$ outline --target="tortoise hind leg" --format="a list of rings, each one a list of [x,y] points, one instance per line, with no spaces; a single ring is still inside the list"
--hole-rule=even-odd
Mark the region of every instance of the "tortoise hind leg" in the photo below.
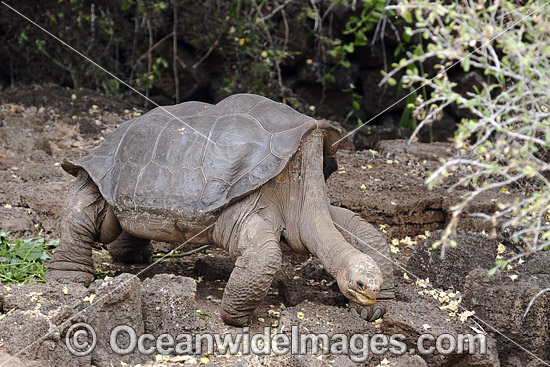
[[[136,237],[124,231],[123,230],[116,240],[107,245],[107,248],[114,261],[129,263],[148,263],[152,262],[153,248],[150,240]]]
[[[350,308],[353,313],[354,311],[364,319],[368,321],[373,321],[383,316],[388,303],[395,299],[393,275],[393,267],[390,255],[389,247],[384,239],[377,229],[363,219],[357,214],[347,209],[333,206],[331,205],[329,210],[336,227],[341,233],[347,242],[362,252],[370,256],[376,263],[382,272],[383,278],[382,289],[378,295],[376,303],[371,306],[361,306],[356,304],[350,303]]]
[[[46,277],[48,281],[69,282],[77,282],[87,286],[94,280],[94,271],[92,257],[92,246],[95,241],[109,242],[116,238],[120,232],[120,226],[106,201],[101,195],[98,188],[85,171],[81,170],[78,175],[77,180],[64,206],[62,213],[60,243],[47,267]]]
[[[282,255],[278,239],[272,226],[257,214],[253,214],[242,226],[238,238],[238,248],[243,250],[235,263],[235,267],[225,288],[221,306],[221,317],[224,322],[236,326],[242,326],[250,323],[253,313],[266,296],[276,273],[281,269]]]

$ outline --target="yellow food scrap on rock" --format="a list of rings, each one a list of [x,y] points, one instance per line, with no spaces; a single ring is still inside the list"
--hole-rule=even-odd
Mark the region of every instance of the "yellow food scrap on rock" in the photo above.
[[[83,300],[83,301],[88,302],[91,304],[92,304],[94,299],[97,296],[94,294],[90,294],[90,295],[85,297]]]
[[[414,245],[418,242],[412,240],[409,236],[404,237],[406,238],[400,240],[400,243],[407,245]]]
[[[415,284],[424,288],[427,288],[430,282],[429,278],[425,278],[427,279],[420,279],[416,280]]]
[[[459,316],[461,322],[465,322],[468,318],[469,317],[474,315],[475,313],[475,311],[465,311],[457,315]]]

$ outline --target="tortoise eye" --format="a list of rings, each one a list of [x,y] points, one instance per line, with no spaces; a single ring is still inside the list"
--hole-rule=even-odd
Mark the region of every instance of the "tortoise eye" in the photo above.
[[[362,281],[357,281],[356,283],[359,288],[362,289],[364,288],[364,285]]]

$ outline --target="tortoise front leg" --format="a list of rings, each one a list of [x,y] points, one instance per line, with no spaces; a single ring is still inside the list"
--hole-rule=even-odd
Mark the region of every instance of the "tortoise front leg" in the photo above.
[[[273,279],[281,267],[282,257],[279,241],[272,226],[257,214],[253,214],[241,227],[241,231],[238,236],[238,247],[240,255],[235,262],[235,267],[225,288],[221,306],[221,317],[224,322],[236,326],[249,325],[254,311],[267,295]]]
[[[94,271],[92,257],[92,246],[95,240],[105,243],[111,242],[118,236],[121,229],[109,206],[100,193],[98,188],[85,171],[80,171],[76,182],[64,206],[62,214],[60,244],[47,267],[46,277],[48,281],[56,281],[64,283],[71,282],[81,283],[87,286],[94,280]]]
[[[382,272],[383,280],[381,291],[379,293],[375,304],[367,307],[354,304],[350,304],[350,308],[355,311],[364,319],[368,321],[373,321],[383,316],[388,301],[395,299],[393,275],[393,266],[391,261],[389,247],[384,239],[377,229],[363,219],[357,214],[347,209],[333,206],[331,205],[329,210],[336,227],[341,233],[345,240],[357,249],[371,257],[376,263]]]

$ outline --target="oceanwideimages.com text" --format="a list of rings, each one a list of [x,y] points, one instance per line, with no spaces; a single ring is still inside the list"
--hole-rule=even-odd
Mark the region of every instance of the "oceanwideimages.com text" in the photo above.
[[[442,354],[487,354],[487,338],[482,334],[460,334],[456,335],[446,334],[434,335],[430,333],[421,334],[416,340],[412,341],[402,334],[387,335],[383,334],[354,334],[350,336],[343,334],[317,334],[301,332],[297,326],[292,326],[290,332],[273,332],[273,328],[265,327],[262,333],[251,333],[248,327],[243,328],[241,332],[220,334],[216,333],[182,333],[177,335],[165,334],[158,335],[148,334],[138,335],[132,326],[120,325],[111,330],[109,344],[113,352],[119,355],[125,355],[137,352],[144,355],[201,355],[206,353],[210,355],[220,354],[243,355],[253,354],[258,355],[283,355],[287,354],[300,355],[308,354],[317,355],[348,355],[353,362],[365,362],[371,354],[382,355],[389,353],[396,355],[411,354],[429,355],[437,353]],[[97,343],[97,335],[90,325],[83,323],[71,325],[65,339],[66,346],[73,355],[80,356],[88,355],[94,350]]]

